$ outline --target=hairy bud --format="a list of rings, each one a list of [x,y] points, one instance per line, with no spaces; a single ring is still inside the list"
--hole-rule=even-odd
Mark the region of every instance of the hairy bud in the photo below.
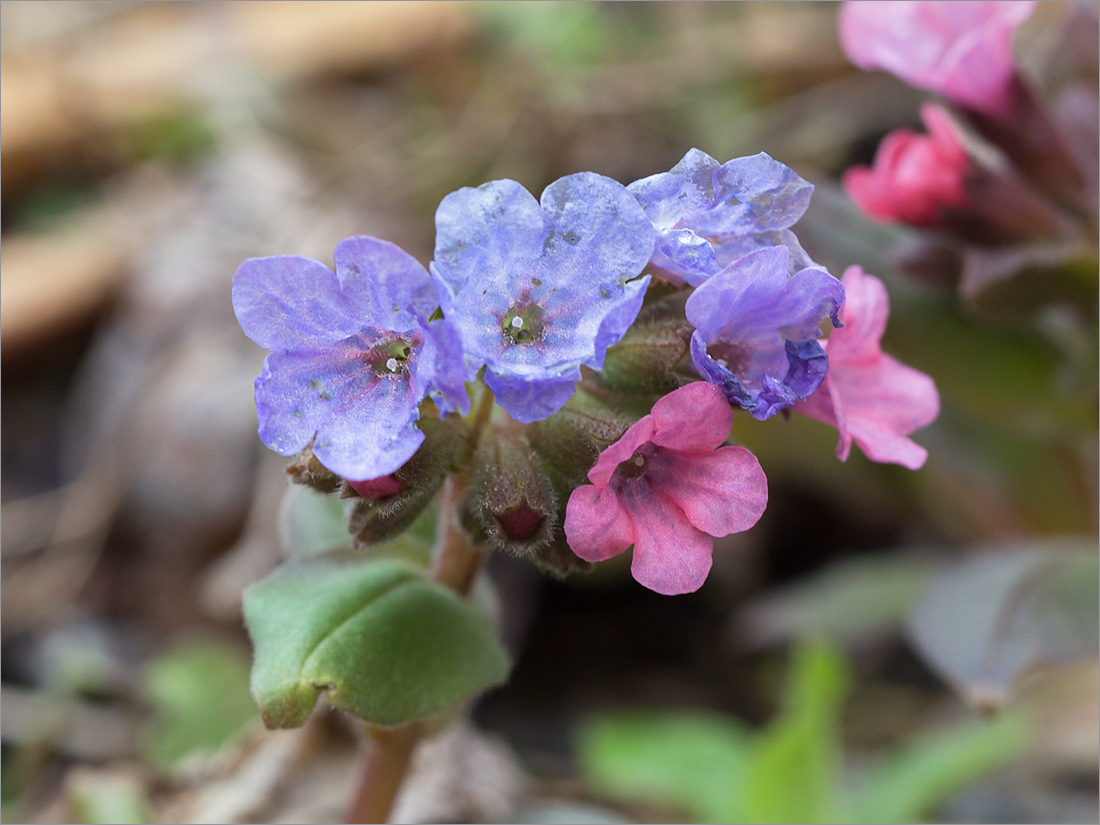
[[[367,546],[393,537],[411,525],[432,500],[455,463],[464,445],[464,425],[456,415],[444,419],[424,417],[418,422],[426,438],[410,460],[390,476],[358,482],[344,482],[341,489],[341,497],[355,499],[348,520],[348,528],[357,547]]]
[[[588,483],[586,475],[604,449],[619,439],[639,416],[631,416],[613,409],[586,392],[578,391],[562,409],[545,419],[528,426],[527,437],[549,475],[559,496],[564,501],[577,486]]]
[[[467,506],[475,524],[493,547],[524,557],[532,558],[552,542],[560,527],[557,495],[539,460],[522,432],[498,433],[484,439],[477,450]]]
[[[610,389],[624,392],[662,395],[695,378],[689,355],[689,345],[692,329],[684,320],[684,304],[688,294],[680,292],[665,297],[643,308],[635,322],[618,343],[607,350],[603,368],[598,374],[599,383]]]

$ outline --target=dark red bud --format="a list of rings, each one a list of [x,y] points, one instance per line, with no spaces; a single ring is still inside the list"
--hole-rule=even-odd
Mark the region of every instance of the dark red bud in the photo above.
[[[407,485],[391,473],[390,475],[359,481],[348,480],[348,484],[360,497],[374,501],[402,492],[407,489]]]

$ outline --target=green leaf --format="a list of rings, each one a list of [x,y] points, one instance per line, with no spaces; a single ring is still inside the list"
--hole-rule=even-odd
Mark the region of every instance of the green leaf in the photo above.
[[[743,822],[829,822],[838,820],[836,789],[842,754],[837,730],[840,705],[848,679],[846,667],[839,653],[823,642],[807,642],[794,651],[785,704],[780,716],[761,734],[751,756],[750,767],[745,779]]]
[[[243,609],[255,649],[251,689],[268,727],[295,727],[305,722],[322,691],[332,704],[374,724],[399,725],[438,711],[507,678],[510,663],[490,620],[477,607],[440,585],[426,579],[414,567],[397,560],[364,562],[360,559],[316,558],[283,568],[246,590]]]
[[[701,822],[731,822],[739,806],[736,799],[749,757],[748,732],[728,717],[699,712],[663,713],[637,712],[598,717],[589,721],[580,730],[578,755],[586,778],[593,788],[612,796],[645,800],[682,809]]]
[[[955,792],[1011,762],[1020,755],[1027,741],[1027,728],[1020,716],[1005,714],[991,721],[971,722],[927,735],[909,744],[890,758],[872,773],[855,802],[850,821],[872,823],[900,823],[921,821],[928,817]]]
[[[282,545],[288,556],[305,557],[353,544],[347,526],[348,503],[333,494],[324,494],[302,485],[293,485],[288,487],[283,499],[280,514],[280,537]]]
[[[127,775],[83,770],[78,772],[67,782],[66,795],[75,822],[96,825],[100,823],[118,825],[138,825],[155,821],[151,806],[143,788],[135,778]]]
[[[216,751],[230,742],[257,716],[249,695],[247,654],[236,646],[213,640],[190,640],[178,645],[148,664],[144,673],[144,694],[156,713],[142,740],[146,751],[154,764],[170,769],[192,753]]]

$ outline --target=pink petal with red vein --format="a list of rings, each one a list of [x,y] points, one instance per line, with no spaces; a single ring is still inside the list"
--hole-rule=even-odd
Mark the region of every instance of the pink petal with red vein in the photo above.
[[[757,459],[748,449],[741,447],[724,447],[712,453],[693,455],[661,450],[648,459],[651,468],[646,477],[662,494],[680,508],[689,522],[696,528],[712,536],[723,536],[749,529],[756,523],[766,508],[768,496],[767,479]]]
[[[623,487],[624,505],[633,520],[635,531],[635,545],[631,567],[632,576],[642,585],[664,595],[676,595],[695,591],[703,584],[712,565],[713,539],[691,525],[680,509],[648,484],[645,479]]]
[[[626,551],[635,539],[631,516],[623,507],[616,492],[606,487],[600,488],[589,485],[584,485],[575,489],[569,498],[563,527],[569,546],[579,558],[592,562],[602,561]]]
[[[651,440],[658,446],[694,453],[710,452],[723,444],[730,434],[733,422],[732,410],[722,391],[714,385],[702,380],[684,386],[668,394],[656,402],[652,409],[652,416],[655,426],[655,434]]]

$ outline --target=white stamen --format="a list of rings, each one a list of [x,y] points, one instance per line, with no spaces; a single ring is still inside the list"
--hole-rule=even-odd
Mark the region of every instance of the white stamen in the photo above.
[[[398,362],[396,358],[392,357],[387,360],[386,365],[387,369],[392,372],[398,372]]]
[[[644,465],[645,461],[644,457],[639,455],[634,457],[633,462],[636,466],[641,467]]]
[[[522,328],[524,324],[523,318],[517,315],[513,317],[510,323],[510,326],[515,329],[518,330]]]

